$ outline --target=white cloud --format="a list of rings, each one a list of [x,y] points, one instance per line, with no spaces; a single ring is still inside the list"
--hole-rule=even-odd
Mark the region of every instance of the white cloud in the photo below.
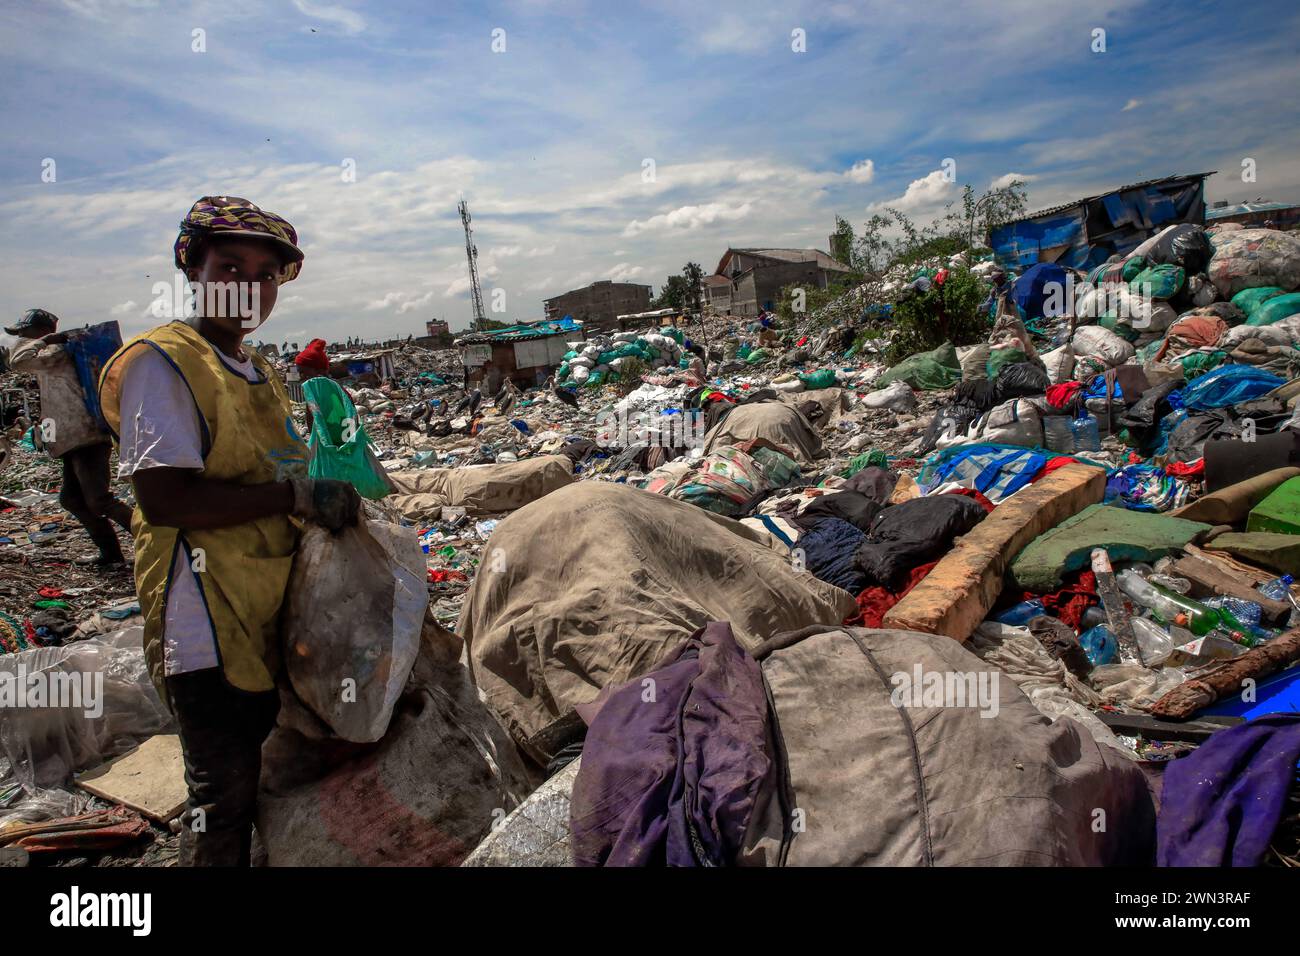
[[[303,15],[338,26],[345,34],[354,35],[363,31],[366,26],[365,18],[354,11],[336,4],[316,4],[306,0],[293,0],[295,6]]]
[[[124,315],[135,312],[138,308],[138,303],[134,300],[129,300],[114,306],[110,310],[110,315],[117,316]]]
[[[1121,111],[1128,111],[1136,108],[1140,105],[1142,101],[1135,98],[1131,98],[1125,104]]]
[[[996,190],[1004,188],[1008,186],[1014,181],[1019,181],[1025,183],[1031,182],[1039,178],[1037,175],[1010,172],[991,180],[989,187],[990,190]]]
[[[673,230],[692,230],[717,222],[735,221],[746,218],[752,211],[752,204],[748,202],[735,206],[730,206],[717,202],[700,205],[689,205],[680,207],[669,212],[656,215],[644,220],[634,220],[627,225],[623,231],[624,237],[631,237],[643,232]]]
[[[892,207],[909,214],[914,214],[937,210],[956,196],[958,190],[956,183],[945,178],[943,170],[934,170],[925,177],[912,181],[901,197],[869,204],[867,212],[876,212],[886,207]]]
[[[620,262],[611,269],[604,277],[616,282],[627,282],[643,274],[645,270],[643,266],[634,266],[629,263],[624,262]]]
[[[875,172],[873,159],[864,159],[855,163],[845,174],[846,178],[855,183],[869,183],[874,180]]]

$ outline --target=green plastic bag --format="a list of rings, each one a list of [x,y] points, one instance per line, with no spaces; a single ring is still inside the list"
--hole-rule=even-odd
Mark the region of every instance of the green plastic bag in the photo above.
[[[1162,300],[1170,298],[1183,287],[1186,277],[1185,270],[1177,265],[1161,264],[1144,269],[1129,282],[1130,291],[1137,293],[1145,293],[1145,286],[1150,283],[1150,297]]]
[[[301,387],[313,417],[309,446],[313,453],[308,471],[309,478],[348,480],[362,497],[377,500],[389,494],[391,489],[386,477],[368,449],[370,441],[354,405],[343,389],[328,376],[319,376],[306,380]]]
[[[821,369],[805,375],[797,376],[807,389],[816,390],[834,387],[837,383],[837,377],[835,371],[831,369]]]
[[[1249,317],[1268,299],[1281,295],[1284,291],[1279,287],[1268,286],[1245,289],[1239,292],[1231,298],[1231,304],[1242,310]]]
[[[1185,380],[1189,382],[1202,375],[1222,365],[1227,358],[1227,353],[1220,351],[1210,353],[1200,352],[1191,352],[1181,357],[1180,361],[1183,371]]]
[[[1246,324],[1250,326],[1266,326],[1287,318],[1300,312],[1300,292],[1275,296],[1264,301],[1251,315]]]
[[[769,357],[769,352],[761,347],[751,352],[745,360],[750,365],[755,365],[764,361]]]
[[[1130,282],[1148,266],[1147,260],[1142,256],[1134,256],[1126,260],[1121,271],[1121,277],[1124,282]]]
[[[1126,318],[1122,323],[1114,313],[1107,313],[1099,319],[1097,324],[1130,342],[1135,342],[1140,333],[1129,324]]]
[[[986,373],[990,379],[996,379],[1002,367],[1012,364],[1022,363],[1028,361],[1026,353],[1020,349],[1010,348],[991,350],[986,365]]]
[[[962,374],[955,347],[952,343],[946,342],[932,351],[913,354],[888,370],[873,383],[874,389],[880,389],[895,381],[902,381],[915,389],[930,390],[947,389],[960,382]]]

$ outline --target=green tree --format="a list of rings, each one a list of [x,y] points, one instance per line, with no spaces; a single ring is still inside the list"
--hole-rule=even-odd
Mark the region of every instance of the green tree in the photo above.
[[[954,204],[949,204],[942,226],[946,233],[963,241],[968,249],[987,245],[987,237],[992,230],[1021,216],[1027,208],[1027,195],[1024,181],[1013,180],[1006,185],[987,191],[976,200],[973,187],[968,184],[964,187],[959,209],[953,209]]]
[[[975,344],[988,334],[988,316],[979,307],[986,294],[985,284],[978,276],[966,269],[951,269],[942,285],[933,285],[925,293],[904,295],[893,305],[891,323],[895,333],[884,355],[887,364],[892,365],[912,354],[930,350],[950,340],[954,345]]]
[[[837,215],[835,219],[835,229],[831,237],[831,243],[830,254],[834,259],[843,264],[851,267],[855,267],[855,234],[852,226],[848,221]]]
[[[669,308],[677,310],[685,310],[690,290],[686,279],[680,275],[671,275],[666,280],[657,298],[652,303],[656,309]]]
[[[689,262],[684,266],[681,274],[685,284],[687,293],[687,302],[690,308],[695,314],[699,315],[702,308],[702,298],[703,290],[702,283],[704,275],[702,267],[698,263]]]

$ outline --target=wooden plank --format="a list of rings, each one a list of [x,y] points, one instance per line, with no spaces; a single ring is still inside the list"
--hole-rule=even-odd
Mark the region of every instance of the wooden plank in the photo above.
[[[1018,553],[1040,534],[1103,498],[1106,478],[1104,470],[1074,462],[1055,471],[1006,499],[967,534],[959,538],[926,578],[884,615],[882,626],[945,635],[960,641],[967,640],[1002,593],[1007,568]]]
[[[1097,715],[1114,733],[1132,735],[1139,734],[1148,740],[1183,741],[1202,743],[1214,733],[1245,722],[1241,717],[1207,717],[1182,723],[1172,723],[1149,716],[1105,711],[1099,711]]]
[[[1189,553],[1172,563],[1171,572],[1174,576],[1186,578],[1199,589],[1198,597],[1206,593],[1237,598],[1258,603],[1266,620],[1285,620],[1292,608],[1289,602],[1272,600],[1256,591],[1250,579],[1202,552],[1201,554]]]
[[[166,823],[177,816],[185,807],[187,794],[182,753],[178,735],[155,735],[134,750],[79,776],[76,782],[82,789],[112,803],[121,804],[161,823]]]

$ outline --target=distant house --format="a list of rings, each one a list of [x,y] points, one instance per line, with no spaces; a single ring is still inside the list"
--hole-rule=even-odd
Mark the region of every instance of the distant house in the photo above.
[[[468,370],[471,384],[509,380],[524,388],[542,385],[561,362],[569,348],[568,341],[583,339],[582,324],[567,318],[557,321],[541,321],[463,335],[454,342],[461,352],[462,363]]]
[[[1273,228],[1282,229],[1294,229],[1300,226],[1300,204],[1259,200],[1232,204],[1225,202],[1216,202],[1206,213],[1207,225],[1216,225],[1228,222],[1235,222],[1247,227],[1262,227],[1266,223],[1271,223]]]
[[[437,348],[444,348],[451,345],[453,338],[448,322],[441,320],[427,320],[426,325],[426,334],[424,338],[430,342],[426,347]]]
[[[1028,215],[991,231],[988,240],[1000,265],[1020,269],[1038,262],[1051,262],[1079,270],[1089,269],[1116,255],[1127,254],[1156,232],[1174,223],[1205,223],[1204,180],[1214,172],[1208,172],[1143,181]]]
[[[588,330],[612,331],[617,329],[617,315],[648,310],[651,299],[651,289],[649,285],[601,280],[580,289],[574,290],[544,301],[544,312],[547,320],[556,321],[568,316],[583,323]]]
[[[782,287],[804,283],[811,287],[824,289],[839,276],[851,273],[852,269],[818,249],[764,248],[728,248],[722,257],[713,275],[706,276],[703,284],[707,305],[717,314],[756,315],[761,310],[775,310]]]

